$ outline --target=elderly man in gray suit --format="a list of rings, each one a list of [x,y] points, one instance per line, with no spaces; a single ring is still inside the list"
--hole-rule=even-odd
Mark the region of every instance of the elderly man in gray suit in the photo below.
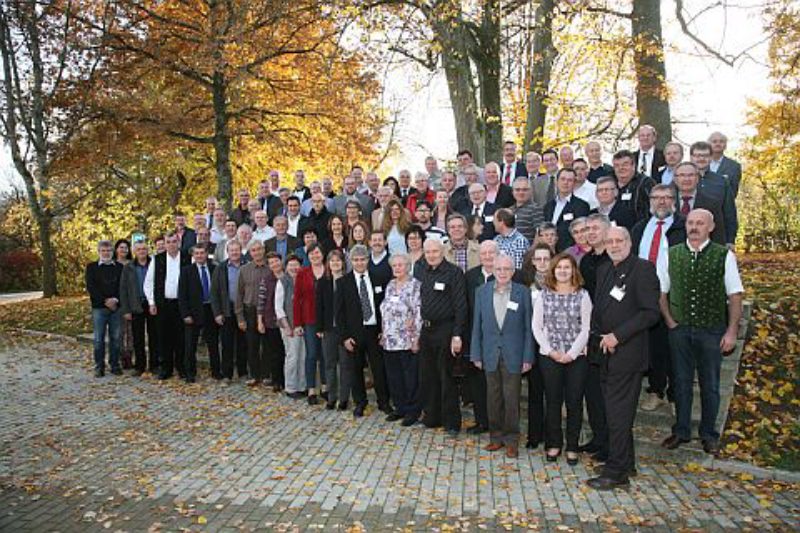
[[[726,136],[720,132],[714,132],[709,137],[708,142],[711,146],[711,153],[710,170],[726,179],[731,187],[734,198],[738,195],[739,186],[742,175],[742,168],[739,162],[724,155],[727,145],[728,140]]]
[[[486,372],[488,413],[490,443],[484,448],[488,451],[495,451],[506,447],[506,457],[513,458],[518,457],[519,423],[519,409],[521,382],[521,375],[531,369],[534,357],[533,340],[531,327],[532,305],[529,289],[520,284],[511,282],[514,271],[514,261],[509,255],[501,254],[496,257],[494,264],[494,280],[479,287],[476,291],[470,354],[471,362]]]

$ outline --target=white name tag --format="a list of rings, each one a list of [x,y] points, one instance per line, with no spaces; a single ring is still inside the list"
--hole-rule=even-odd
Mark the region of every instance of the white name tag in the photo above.
[[[572,213],[567,213],[563,215],[563,220],[568,221],[570,221],[574,219],[574,214]]]
[[[377,295],[378,294],[382,293],[382,287],[380,286],[376,286],[374,287],[374,291]]]
[[[610,292],[611,297],[618,301],[622,301],[626,294],[624,289],[616,286]]]
[[[444,291],[445,289],[445,284],[441,282],[436,282],[434,285],[434,290],[439,291]]]
[[[507,309],[511,311],[517,311],[518,307],[519,304],[517,302],[509,301],[507,304]]]
[[[621,195],[621,200],[624,201],[630,201],[632,198],[632,193],[630,192],[626,192]]]
[[[493,216],[488,216],[484,217],[484,219],[486,222],[493,222]]]

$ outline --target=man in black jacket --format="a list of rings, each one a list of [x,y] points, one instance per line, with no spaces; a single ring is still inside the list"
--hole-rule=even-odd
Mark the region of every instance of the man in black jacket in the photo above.
[[[625,204],[618,201],[618,188],[614,176],[603,176],[598,179],[596,186],[596,196],[598,203],[598,207],[590,212],[595,213],[599,213],[608,217],[610,221],[616,225],[624,227],[629,230],[636,224],[637,220],[635,213]]]
[[[122,375],[119,359],[121,346],[120,314],[118,310],[120,295],[120,280],[123,266],[113,260],[113,244],[107,240],[103,240],[98,243],[99,260],[88,264],[85,270],[85,277],[86,289],[89,294],[92,308],[95,377],[103,377],[105,373],[105,340],[107,331],[110,343],[109,350],[109,362],[112,374]]]
[[[120,312],[124,320],[131,321],[135,359],[135,375],[140,375],[147,370],[154,374],[158,364],[158,341],[156,317],[151,315],[144,292],[144,280],[151,261],[148,252],[148,246],[143,242],[138,242],[133,245],[134,259],[124,266],[122,273],[120,287]],[[145,357],[145,329],[147,333],[147,345],[149,357],[149,366]]]
[[[215,265],[208,262],[208,250],[204,244],[196,244],[192,256],[195,263],[183,267],[179,282],[179,305],[181,316],[185,325],[185,354],[184,359],[185,379],[187,383],[194,383],[196,379],[197,367],[196,353],[198,341],[201,331],[209,353],[211,372],[213,379],[221,379],[219,352],[218,329],[211,306],[211,281]]]
[[[590,215],[589,204],[572,194],[576,178],[575,171],[570,168],[563,168],[558,171],[556,179],[556,186],[557,192],[555,198],[545,204],[544,211],[545,221],[551,222],[556,225],[558,236],[557,251],[563,251],[575,243],[569,228],[574,219]]]
[[[598,344],[596,348],[605,356],[602,387],[606,410],[608,414],[609,446],[608,458],[600,476],[586,481],[589,486],[598,490],[608,490],[629,485],[629,476],[635,472],[635,452],[633,442],[633,428],[643,373],[648,369],[649,330],[658,321],[660,314],[659,304],[660,288],[655,266],[631,253],[631,240],[627,229],[612,226],[606,234],[605,246],[612,263],[600,267],[593,303],[592,330]]]
[[[220,371],[224,379],[231,380],[236,366],[238,378],[247,377],[247,348],[245,332],[238,327],[235,312],[235,300],[238,290],[238,277],[243,261],[241,243],[237,240],[227,241],[227,259],[221,263],[213,272],[211,286],[211,304],[216,324],[220,326],[222,351]]]
[[[341,279],[341,296],[343,303],[337,320],[347,354],[342,362],[343,380],[347,379],[351,386],[343,385],[344,390],[351,390],[355,406],[353,413],[356,418],[363,416],[367,401],[364,373],[365,364],[368,359],[372,374],[379,409],[387,414],[392,414],[388,385],[383,358],[378,342],[378,337],[381,330],[380,306],[385,295],[385,288],[390,280],[373,275],[368,271],[369,251],[364,245],[357,245],[349,252],[353,270]],[[347,401],[343,397],[339,401]]]
[[[637,221],[649,217],[649,191],[655,183],[654,179],[644,174],[637,173],[635,165],[636,156],[627,150],[621,150],[614,155],[613,160],[614,174],[616,178],[619,192],[617,201],[632,210],[636,217]]]

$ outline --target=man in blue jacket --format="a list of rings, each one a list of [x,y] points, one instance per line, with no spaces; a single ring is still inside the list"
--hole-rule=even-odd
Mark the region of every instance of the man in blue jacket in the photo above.
[[[521,382],[521,374],[530,370],[533,363],[533,340],[531,328],[532,306],[529,290],[521,284],[510,282],[515,270],[513,260],[509,255],[501,254],[496,257],[494,264],[494,280],[479,287],[476,292],[470,355],[471,361],[486,372],[488,413],[490,444],[485,447],[486,451],[495,451],[506,447],[506,457],[513,458],[518,457],[519,423],[519,409]]]

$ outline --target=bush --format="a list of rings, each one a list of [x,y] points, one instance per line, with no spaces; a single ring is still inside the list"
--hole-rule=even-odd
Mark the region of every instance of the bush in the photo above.
[[[11,291],[40,290],[42,260],[36,253],[29,250],[23,249],[16,249],[0,253],[0,291],[6,292]]]

